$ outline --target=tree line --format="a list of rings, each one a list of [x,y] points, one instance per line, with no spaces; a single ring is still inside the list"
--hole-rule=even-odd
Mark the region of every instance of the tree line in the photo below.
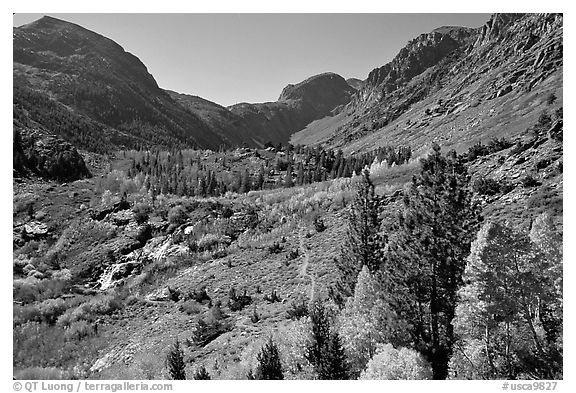
[[[358,174],[375,160],[387,162],[389,166],[405,164],[411,157],[411,149],[406,146],[395,148],[390,146],[382,147],[370,152],[347,156],[342,151],[326,150],[320,148],[289,145],[274,154],[272,158],[262,152],[248,150],[247,156],[255,157],[257,164],[250,163],[248,159],[239,160],[229,152],[214,153],[215,162],[208,162],[202,152],[193,150],[147,151],[125,151],[120,154],[129,161],[128,177],[141,179],[147,192],[157,195],[162,194],[172,194],[180,196],[220,196],[228,192],[244,193],[254,190],[299,186]]]

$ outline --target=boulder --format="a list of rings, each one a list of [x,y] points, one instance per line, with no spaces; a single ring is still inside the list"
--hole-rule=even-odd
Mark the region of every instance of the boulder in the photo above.
[[[49,234],[49,229],[47,225],[40,222],[34,221],[28,223],[24,225],[24,235],[28,238],[35,239],[44,237]]]
[[[496,97],[501,97],[511,92],[512,90],[512,86],[510,85],[506,85],[506,86],[502,88],[497,92]]]

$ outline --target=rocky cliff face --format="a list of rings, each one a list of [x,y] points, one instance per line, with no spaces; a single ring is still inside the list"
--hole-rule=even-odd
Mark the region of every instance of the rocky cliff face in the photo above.
[[[363,151],[388,143],[410,144],[414,150],[425,150],[433,140],[448,148],[465,149],[476,141],[507,135],[512,137],[522,134],[530,124],[534,124],[543,110],[553,111],[561,104],[563,59],[562,28],[563,19],[561,14],[494,14],[484,27],[475,30],[452,27],[443,27],[410,41],[391,62],[371,72],[364,86],[344,109],[334,117],[315,122],[293,136],[292,143],[311,144],[321,143],[342,148],[346,151]],[[549,108],[546,103],[548,95],[554,95],[559,99]]]
[[[34,129],[30,127],[24,127],[19,122],[15,122],[14,126],[13,141],[13,169],[15,177],[22,177],[31,175],[35,175],[47,179],[62,181],[72,181],[92,176],[91,175],[82,157],[76,149],[70,144],[59,138],[52,136],[40,129]]]
[[[360,102],[364,102],[372,100],[379,100],[401,87],[431,66],[435,65],[456,49],[465,44],[476,33],[473,29],[458,27],[451,27],[447,28],[440,28],[428,34],[423,34],[409,42],[395,57],[391,62],[370,72],[365,84],[358,97]]]

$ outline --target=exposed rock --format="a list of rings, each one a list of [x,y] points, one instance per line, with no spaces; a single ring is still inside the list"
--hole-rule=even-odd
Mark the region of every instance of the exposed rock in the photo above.
[[[24,232],[25,236],[29,238],[36,239],[44,237],[49,234],[49,227],[45,224],[40,222],[32,221],[24,225]]]
[[[86,166],[82,157],[72,145],[58,138],[48,135],[46,131],[39,128],[31,128],[19,122],[15,122],[14,127],[14,145],[15,175],[20,176],[26,176],[28,172],[33,173],[48,179],[52,179],[62,181],[71,181],[91,176]]]
[[[508,85],[498,91],[496,95],[496,97],[501,97],[511,92],[512,90],[512,86],[510,85]]]

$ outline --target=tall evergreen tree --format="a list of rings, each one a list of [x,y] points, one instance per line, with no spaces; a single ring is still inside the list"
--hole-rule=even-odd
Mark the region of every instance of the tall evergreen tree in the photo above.
[[[348,379],[350,374],[344,348],[339,334],[331,329],[330,319],[325,309],[319,302],[315,302],[311,307],[309,314],[311,319],[312,327],[312,340],[307,349],[305,356],[308,361],[312,364],[320,380]]]
[[[346,242],[341,251],[341,257],[338,263],[340,273],[339,289],[346,297],[353,294],[358,275],[364,265],[372,272],[379,270],[381,261],[381,247],[383,240],[380,231],[380,215],[383,204],[382,200],[375,192],[375,188],[370,178],[369,170],[365,170],[357,187],[355,196],[348,217],[348,228]]]
[[[178,340],[177,340],[170,349],[167,355],[166,362],[166,366],[168,369],[170,376],[173,380],[185,380],[186,378],[184,356],[182,349]]]
[[[462,160],[452,153],[445,157],[441,154],[439,145],[435,145],[427,158],[421,160],[421,172],[413,177],[412,183],[404,198],[404,210],[397,227],[387,229],[393,235],[387,246],[381,276],[385,281],[384,286],[388,292],[390,301],[397,314],[404,316],[411,327],[410,331],[414,345],[432,365],[434,379],[445,379],[448,374],[448,365],[454,340],[452,321],[454,317],[458,290],[463,284],[462,277],[470,247],[481,221],[480,209],[472,199],[472,193],[469,188],[469,176]]]

